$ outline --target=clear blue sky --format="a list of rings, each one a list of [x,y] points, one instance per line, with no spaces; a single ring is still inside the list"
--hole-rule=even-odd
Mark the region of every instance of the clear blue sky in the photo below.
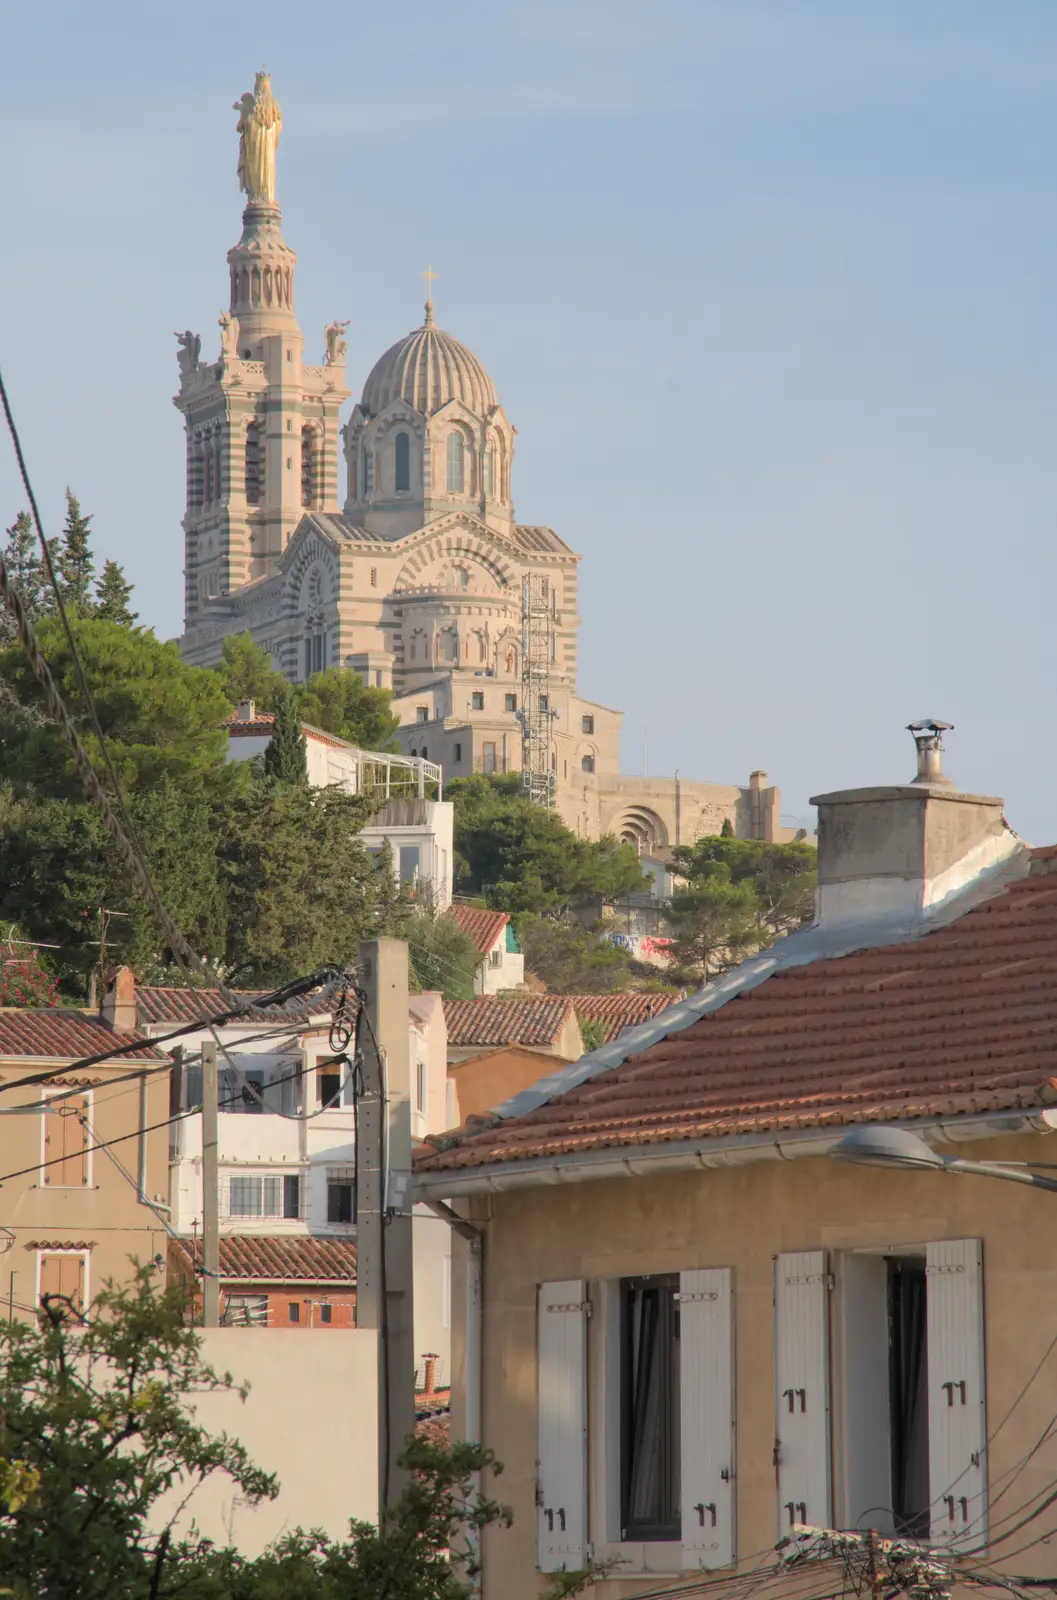
[[[348,316],[353,389],[383,349],[420,321],[424,266],[435,266],[438,321],[480,354],[519,432],[514,488],[520,520],[552,524],[582,554],[582,691],[625,712],[625,770],[640,771],[646,726],[650,771],[734,782],[763,765],[782,786],[784,812],[807,818],[807,795],[840,785],[905,780],[914,768],[906,721],[929,713],[953,722],[947,768],[963,787],[1005,794],[1010,821],[1035,842],[1057,841],[1057,742],[1053,739],[1057,342],[1057,9],[1052,0],[618,0],[279,5],[44,2],[5,14],[0,352],[50,529],[59,527],[66,482],[94,515],[98,553],[126,564],[143,618],[167,636],[180,628],[183,454],[173,329],[199,329],[211,354],[226,293],[225,252],[240,233],[233,102],[266,62],[285,116],[278,172],[286,238],[298,253],[298,305],[310,359],[319,359],[323,322]],[[0,450],[0,520],[7,525],[22,504],[6,447]]]

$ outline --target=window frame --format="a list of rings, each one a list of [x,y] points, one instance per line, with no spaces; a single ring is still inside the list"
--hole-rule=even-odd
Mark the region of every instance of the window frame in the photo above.
[[[447,434],[445,456],[445,480],[447,493],[460,495],[466,493],[466,441],[460,428],[451,428]]]
[[[36,1249],[35,1254],[35,1284],[34,1305],[39,1306],[41,1302],[41,1283],[43,1275],[43,1263],[45,1258],[60,1257],[81,1260],[82,1309],[91,1303],[90,1267],[91,1263],[91,1250],[87,1248],[61,1247],[51,1249]]]
[[[678,1272],[627,1277],[619,1280],[620,1326],[620,1464],[619,1481],[621,1542],[641,1544],[675,1543],[682,1538],[681,1478],[679,1420],[679,1308],[680,1278]],[[664,1521],[633,1517],[630,1510],[634,1464],[631,1458],[633,1445],[631,1328],[633,1305],[632,1295],[646,1290],[663,1292],[668,1302],[660,1314],[659,1337],[669,1336],[668,1348],[659,1353],[659,1363],[668,1369],[663,1376],[667,1392],[662,1398],[670,1412],[668,1423],[675,1423],[674,1436],[668,1435],[663,1490],[674,1507],[674,1514]]]

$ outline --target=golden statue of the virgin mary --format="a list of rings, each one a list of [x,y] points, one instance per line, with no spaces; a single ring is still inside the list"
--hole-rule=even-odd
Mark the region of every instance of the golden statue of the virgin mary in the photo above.
[[[233,108],[240,113],[237,128],[240,138],[238,172],[240,189],[245,192],[250,203],[274,204],[276,196],[276,155],[282,124],[280,108],[272,93],[269,75],[264,70],[257,72],[254,93],[245,92]]]

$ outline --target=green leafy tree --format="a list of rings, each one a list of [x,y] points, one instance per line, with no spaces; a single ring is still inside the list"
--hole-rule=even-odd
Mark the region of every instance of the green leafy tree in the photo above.
[[[548,992],[556,994],[601,993],[627,988],[632,977],[628,954],[605,939],[597,931],[587,930],[572,916],[558,918],[526,917],[519,919],[519,938],[524,955],[526,969],[544,983]]]
[[[195,1393],[238,1388],[201,1359],[198,1336],[185,1325],[181,1295],[155,1289],[149,1268],[139,1268],[131,1287],[106,1287],[86,1318],[61,1296],[47,1296],[37,1326],[20,1321],[0,1323],[0,1452],[8,1481],[14,1468],[19,1491],[0,1514],[0,1572],[17,1595],[63,1600],[108,1600],[164,1593],[150,1582],[165,1566],[171,1533],[149,1528],[151,1510],[173,1484],[200,1482],[217,1471],[231,1477],[251,1504],[278,1493],[275,1479],[252,1464],[241,1444],[225,1436],[213,1440],[193,1422],[187,1402]]]
[[[671,867],[691,884],[715,876],[716,868],[722,868],[731,883],[751,886],[756,898],[760,928],[767,937],[778,937],[812,920],[817,882],[817,850],[804,843],[777,844],[754,840],[740,840],[721,835],[699,839],[694,845],[675,847],[671,853]]]
[[[357,833],[363,821],[363,807],[340,793],[262,779],[217,808],[216,819],[218,868],[226,913],[225,969],[233,981],[248,984],[280,983],[328,962],[353,962],[362,941],[375,935],[373,866]]]
[[[95,616],[126,627],[132,627],[138,619],[138,615],[130,610],[130,602],[133,586],[126,578],[122,567],[112,560],[107,560],[95,585]]]
[[[646,886],[634,848],[608,837],[594,842],[577,838],[553,811],[531,803],[517,792],[517,775],[494,779],[481,775],[449,782],[444,793],[455,805],[455,850],[458,887],[465,893],[484,894],[490,906],[512,912],[551,913],[561,911],[593,895],[608,901]]]
[[[588,1019],[580,1018],[581,1033],[585,1054],[601,1047],[606,1041],[606,1025],[599,1019]]]
[[[302,720],[364,749],[387,750],[394,747],[394,736],[401,724],[391,710],[392,695],[389,691],[365,685],[359,673],[347,668],[332,668],[311,677],[306,683],[295,686],[293,692]]]
[[[186,665],[175,642],[161,643],[150,631],[133,629],[93,616],[74,621],[75,635],[101,724],[125,789],[154,787],[167,782],[209,792],[229,789],[245,780],[226,760],[227,735],[221,724],[231,711],[215,672]],[[10,685],[24,711],[0,706],[0,740],[6,777],[36,784],[50,796],[81,800],[84,789],[57,726],[46,717],[42,693],[19,643],[0,650],[0,678]],[[41,646],[83,742],[101,771],[100,752],[71,652],[58,617],[45,616],[38,629]]]
[[[92,608],[92,581],[94,570],[94,560],[91,550],[91,517],[83,514],[78,500],[67,486],[66,492],[67,514],[61,537],[57,564],[64,602],[70,611],[77,615],[85,615]]]
[[[735,884],[719,869],[715,876],[695,881],[692,886],[676,891],[669,902],[669,915],[673,940],[668,957],[677,967],[703,981],[734,966],[747,954],[767,941],[761,935],[756,897],[750,883]]]
[[[153,917],[140,895],[131,893],[127,874],[117,859],[108,833],[93,806],[40,795],[32,791],[16,793],[10,784],[0,786],[0,918],[18,924],[28,938],[60,946],[47,957],[65,992],[82,1002],[88,992],[90,975],[100,962],[100,907],[127,914],[113,919],[107,930],[108,958],[129,963],[144,978],[170,961]],[[227,915],[217,864],[217,842],[212,810],[204,799],[171,786],[130,796],[132,817],[158,888],[197,949],[215,962],[225,960]]]
[[[289,686],[284,676],[276,671],[267,652],[253,640],[248,632],[226,637],[223,642],[221,663],[216,669],[227,698],[234,706],[252,699],[261,710],[272,711]]]
[[[373,879],[375,916],[377,932],[384,936],[406,938],[408,923],[414,915],[414,908],[406,891],[400,883],[396,872],[392,845],[388,839],[384,839],[375,861]]]
[[[276,706],[272,735],[264,754],[264,773],[281,783],[305,785],[308,781],[307,744],[300,717],[293,695],[288,692],[282,695]]]
[[[449,916],[437,915],[430,906],[421,906],[409,920],[404,935],[408,942],[409,974],[412,988],[420,991],[439,990],[448,999],[473,998],[475,976],[484,959],[476,945]]]

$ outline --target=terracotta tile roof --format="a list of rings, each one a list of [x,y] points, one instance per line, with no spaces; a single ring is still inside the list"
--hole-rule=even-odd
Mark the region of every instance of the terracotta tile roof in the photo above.
[[[423,1172],[615,1147],[838,1124],[1028,1108],[1057,1101],[1057,878],[1042,851],[1032,873],[948,925],[921,938],[779,969],[685,1027],[520,1116],[464,1129],[449,1148],[420,1153],[416,1166]]]
[[[133,1034],[116,1032],[97,1015],[73,1008],[51,1008],[31,1009],[12,1008],[0,1010],[0,1058],[17,1059],[58,1059],[72,1062],[80,1058],[94,1056],[139,1037]],[[145,1040],[140,1047],[117,1058],[118,1062],[144,1060],[158,1062],[166,1058]]]
[[[197,989],[136,985],[137,1021],[141,1028],[151,1024],[192,1022],[201,1015],[203,1006],[213,1013],[226,1009],[218,989]],[[235,992],[237,999],[250,1006],[244,1016],[247,1021],[281,1023],[286,1020],[301,1021],[317,1015],[329,1014],[329,1007],[322,1006],[318,996],[292,1001],[281,1008],[276,1007],[260,1010],[252,1006],[253,1000],[268,992],[263,990]]]
[[[352,1239],[315,1236],[275,1236],[244,1234],[224,1236],[220,1240],[220,1273],[224,1281],[285,1284],[300,1283],[331,1283],[356,1284],[356,1245]],[[187,1265],[201,1266],[202,1246],[200,1239],[182,1239],[174,1246]]]
[[[457,1048],[476,1045],[489,1046],[508,1044],[550,1045],[555,1043],[574,1009],[572,1000],[565,996],[534,996],[506,999],[496,996],[485,996],[467,1000],[444,1000],[449,1046]]]
[[[509,914],[465,905],[454,905],[444,914],[451,920],[471,939],[482,954],[488,954],[509,923]]]
[[[581,1022],[602,1023],[604,1027],[600,1042],[607,1043],[617,1038],[623,1029],[647,1021],[680,999],[679,992],[667,993],[640,993],[634,992],[571,996]]]

